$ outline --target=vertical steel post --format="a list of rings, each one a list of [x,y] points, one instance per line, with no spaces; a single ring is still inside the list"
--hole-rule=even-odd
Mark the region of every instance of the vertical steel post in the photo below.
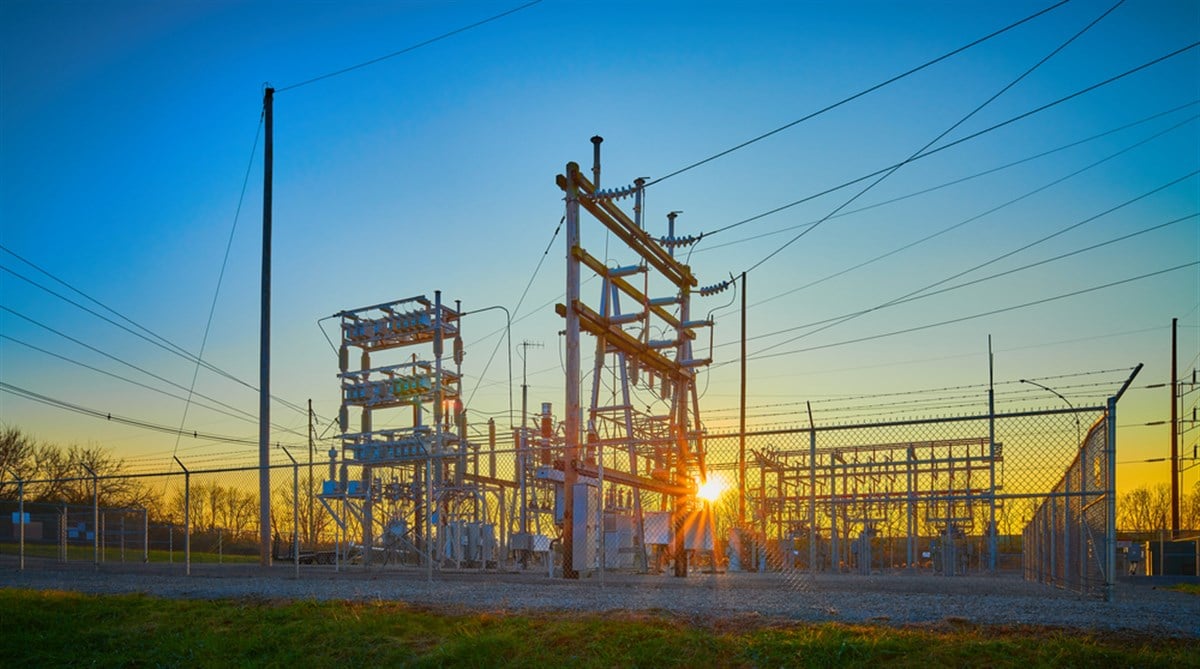
[[[837,518],[838,509],[837,506],[837,475],[835,463],[835,452],[831,451],[830,454],[829,473],[830,485],[830,502],[829,506],[830,510],[831,526],[831,568],[836,573],[840,572],[840,565],[839,542]]]
[[[175,460],[185,472],[184,519],[184,531],[185,529],[184,539],[185,575],[190,575],[190,569],[191,565],[190,556],[190,536],[191,532],[190,517],[190,472],[177,457],[173,456]]]
[[[809,571],[813,573],[818,572],[817,557],[816,497],[816,432],[810,402],[805,402],[810,422],[809,459],[809,506],[808,511],[809,533]]]
[[[996,501],[996,485],[995,466],[996,452],[995,427],[994,359],[992,349],[992,339],[990,334],[988,340],[989,383],[988,398],[989,424],[989,545],[988,570],[993,576],[996,572],[997,552]]]
[[[1118,396],[1108,398],[1106,422],[1106,443],[1105,447],[1106,471],[1105,491],[1106,501],[1105,536],[1105,600],[1111,602],[1114,597],[1116,550],[1116,421],[1116,408]]]
[[[87,465],[83,464],[82,466],[92,478],[93,506],[93,538],[94,560],[94,568],[98,569],[100,561],[100,545],[101,533],[99,508],[98,499],[98,478],[95,472]]]
[[[308,525],[305,540],[311,544],[314,542],[315,526],[315,515],[313,481],[314,437],[314,413],[312,407],[312,400],[308,399],[308,419],[309,428],[308,433],[309,449],[308,472],[307,490],[308,502]]]
[[[25,530],[24,493],[24,484],[23,479],[17,477],[18,485],[18,506],[19,528],[19,570],[24,572],[25,566]]]
[[[567,164],[566,225],[566,290],[565,365],[566,369],[565,414],[564,513],[562,550],[563,554],[563,579],[577,579],[578,575],[573,562],[574,540],[574,487],[577,482],[576,462],[579,458],[581,405],[580,400],[580,323],[576,305],[580,297],[580,261],[573,250],[580,245],[579,194],[579,165],[571,161]]]
[[[299,500],[298,496],[299,486],[299,464],[285,447],[280,446],[281,449],[292,463],[293,473],[293,533],[292,550],[295,573],[295,577],[299,579],[299,547],[300,543],[299,538]]]
[[[436,497],[433,493],[435,482],[440,483],[442,477],[435,471],[434,452],[440,455],[444,449],[443,417],[442,356],[444,351],[441,297],[441,290],[435,291],[434,337],[433,345],[435,360],[435,403],[433,414],[435,424],[433,452],[427,452],[426,467],[426,548],[428,555],[426,570],[427,581],[432,581],[434,559],[436,554],[433,527],[436,512],[434,508]],[[440,525],[445,520],[438,515],[437,521]],[[437,465],[437,470],[441,469],[441,460]],[[438,531],[439,540],[443,534]]]
[[[1180,530],[1180,507],[1178,434],[1178,409],[1177,334],[1178,318],[1172,318],[1172,335],[1171,358],[1169,367],[1171,376],[1169,387],[1171,407],[1170,412],[1170,440],[1171,510],[1171,528],[1172,538],[1178,537]]]
[[[269,444],[270,440],[270,325],[272,202],[273,176],[273,103],[274,89],[268,86],[264,92],[264,172],[261,281],[259,418],[259,432],[260,566],[268,567],[271,561]]]
[[[149,541],[148,516],[148,509],[143,508],[143,559],[143,563],[148,563],[149,561],[148,549]]]
[[[747,319],[746,272],[741,273],[741,310],[740,373],[739,430],[738,483],[739,488],[738,507],[738,514],[739,524],[745,525],[746,518],[745,511],[746,459],[746,398],[747,390],[746,367],[747,360],[746,349],[746,323]],[[811,422],[811,407],[810,409],[810,424]],[[815,528],[809,529],[815,532]],[[815,441],[815,432],[813,436]]]

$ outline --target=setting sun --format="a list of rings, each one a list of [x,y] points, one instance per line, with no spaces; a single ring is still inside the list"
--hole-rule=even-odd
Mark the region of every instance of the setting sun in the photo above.
[[[707,481],[698,485],[697,493],[697,497],[710,502],[716,501],[724,491],[726,487],[723,482],[715,478],[709,478]]]

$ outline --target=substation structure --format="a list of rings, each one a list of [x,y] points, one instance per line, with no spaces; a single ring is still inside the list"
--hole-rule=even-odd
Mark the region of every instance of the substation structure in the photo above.
[[[367,564],[377,560],[407,564],[484,567],[497,561],[496,515],[489,505],[504,501],[503,488],[513,483],[478,474],[478,455],[465,438],[466,414],[461,399],[463,349],[460,328],[460,308],[443,305],[439,290],[432,301],[422,296],[340,312],[339,362],[342,402],[339,414],[342,448],[329,451],[329,480],[324,482],[320,498],[343,534],[361,530],[362,561]],[[452,358],[445,360],[445,341],[452,341]],[[359,368],[351,369],[352,352],[359,352]],[[358,429],[352,429],[352,412],[359,413]]]
[[[712,331],[712,320],[692,318],[692,294],[707,295],[725,289],[729,282],[701,289],[689,266],[675,259],[674,248],[689,241],[674,238],[675,211],[669,214],[670,236],[656,241],[643,228],[644,179],[637,179],[632,186],[607,190],[600,189],[600,137],[593,137],[594,159],[590,181],[573,161],[555,180],[566,196],[566,302],[555,307],[564,320],[566,382],[563,459],[553,467],[562,473],[564,497],[562,577],[575,578],[584,570],[617,566],[656,571],[670,563],[676,576],[687,576],[689,555],[704,554],[715,564],[712,515],[709,503],[697,495],[707,480],[695,371],[711,363],[711,357],[699,358],[693,353],[698,331]],[[612,266],[588,252],[581,239],[581,216],[584,212],[604,227],[617,243],[606,248],[607,257],[628,256],[629,264]],[[591,393],[585,406],[581,334],[592,335],[595,345],[588,381]],[[584,270],[600,278],[599,304],[586,301],[580,292]],[[632,217],[616,203],[625,198],[633,198]],[[612,502],[612,512],[603,511]]]
[[[994,492],[1003,488],[1003,447],[998,442],[993,450],[988,436],[929,441],[816,447],[815,432],[808,432],[812,447],[786,450],[770,447],[749,449],[744,495],[751,517],[731,534],[729,568],[762,571],[801,569],[848,571],[869,575],[876,570],[921,566],[946,575],[964,574],[970,566],[980,567],[991,549],[997,501]],[[737,461],[710,464],[712,470],[737,470]]]

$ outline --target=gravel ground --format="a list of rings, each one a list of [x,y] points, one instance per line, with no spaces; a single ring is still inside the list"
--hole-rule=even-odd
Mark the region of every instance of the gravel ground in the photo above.
[[[603,583],[596,577],[576,581],[550,580],[542,573],[436,573],[431,583],[420,570],[351,567],[348,571],[336,572],[330,567],[305,567],[297,580],[292,566],[193,565],[192,576],[184,576],[181,565],[89,565],[32,564],[22,573],[12,559],[0,560],[0,587],[69,590],[90,593],[145,593],[168,597],[215,598],[243,597],[404,602],[451,610],[568,611],[661,610],[707,620],[748,619],[912,625],[960,624],[1019,624],[1200,638],[1200,597],[1157,588],[1147,579],[1124,579],[1116,585],[1114,603],[1024,581],[1018,575],[946,577],[901,574],[880,576],[784,574],[694,574],[683,580],[666,575],[606,575]]]

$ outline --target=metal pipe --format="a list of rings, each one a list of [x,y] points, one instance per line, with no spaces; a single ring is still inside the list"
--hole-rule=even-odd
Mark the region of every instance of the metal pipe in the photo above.
[[[1173,539],[1179,536],[1180,528],[1180,480],[1178,444],[1179,440],[1178,425],[1178,407],[1177,336],[1178,318],[1172,318],[1172,338],[1170,368],[1171,379],[1170,384],[1170,440],[1171,510],[1171,530]]]
[[[989,333],[988,340],[989,387],[988,393],[989,417],[989,501],[989,555],[988,562],[989,572],[994,575],[996,571],[997,553],[996,496],[995,457],[996,448],[995,433],[995,402],[994,379],[994,358],[992,350],[992,339]]]
[[[190,555],[190,472],[176,456],[172,456],[176,462],[184,471],[185,475],[184,518],[184,527],[185,531],[184,542],[185,566],[185,575],[190,575],[190,565],[191,567]]]
[[[24,507],[24,484],[23,480],[14,474],[14,478],[17,478],[18,484],[18,502],[19,528],[19,571],[24,571],[25,567],[25,527],[26,525]]]
[[[593,185],[595,190],[599,191],[601,187],[601,183],[600,146],[604,139],[601,136],[595,135],[590,140],[593,144]]]
[[[299,540],[298,489],[298,481],[299,464],[285,447],[279,446],[291,461],[293,466],[293,545],[292,547],[295,576],[298,580],[300,574],[299,548],[300,544]]]

